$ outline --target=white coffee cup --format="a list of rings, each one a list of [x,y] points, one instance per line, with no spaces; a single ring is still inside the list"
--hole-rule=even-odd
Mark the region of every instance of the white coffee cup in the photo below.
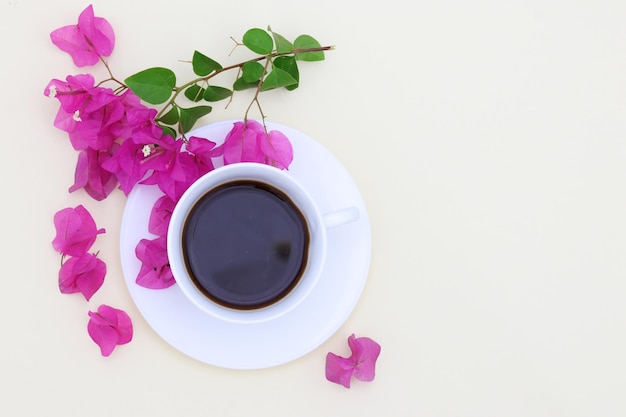
[[[172,214],[169,226],[167,240],[167,249],[171,269],[178,286],[183,293],[192,303],[205,312],[225,321],[241,323],[256,323],[271,320],[287,313],[299,305],[310,293],[318,281],[324,267],[327,249],[327,229],[358,220],[360,211],[355,207],[349,207],[329,213],[322,213],[309,193],[290,173],[271,166],[257,163],[237,163],[218,168],[206,174],[191,185],[178,202]],[[283,297],[274,303],[260,308],[242,309],[227,307],[208,297],[194,282],[186,265],[183,233],[189,214],[199,200],[214,190],[228,184],[242,181],[251,181],[265,184],[285,194],[302,215],[305,220],[308,231],[308,252],[306,256],[306,264],[295,286]]]

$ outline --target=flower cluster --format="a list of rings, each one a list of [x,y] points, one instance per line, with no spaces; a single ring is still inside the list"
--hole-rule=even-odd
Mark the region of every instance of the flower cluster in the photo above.
[[[251,119],[235,123],[221,146],[208,139],[193,136],[174,138],[172,130],[157,121],[157,110],[143,104],[141,99],[129,88],[112,77],[108,80],[120,83],[118,90],[104,87],[90,74],[68,75],[64,80],[52,79],[43,91],[46,96],[57,99],[60,105],[53,125],[67,133],[71,144],[78,153],[74,183],[69,189],[70,193],[82,189],[95,200],[103,200],[118,186],[127,195],[137,183],[156,185],[165,195],[152,210],[150,232],[157,236],[151,240],[141,240],[135,249],[142,266],[137,278],[137,284],[150,288],[166,288],[174,283],[167,261],[166,237],[168,214],[184,191],[201,176],[214,169],[214,158],[220,158],[223,165],[245,161],[264,163],[286,170],[293,159],[293,150],[288,138],[280,131],[267,132],[264,125]],[[89,6],[80,15],[77,24],[63,27],[50,33],[52,42],[62,50],[70,54],[75,64],[80,67],[102,63],[109,67],[103,59],[113,52],[115,41],[114,31],[107,20],[94,16],[93,6]],[[186,114],[180,110],[179,118]]]

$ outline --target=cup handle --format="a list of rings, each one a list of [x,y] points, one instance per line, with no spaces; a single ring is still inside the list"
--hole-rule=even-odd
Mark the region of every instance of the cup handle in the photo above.
[[[349,207],[324,214],[323,219],[326,229],[330,229],[335,227],[358,220],[360,217],[360,213],[357,207]]]

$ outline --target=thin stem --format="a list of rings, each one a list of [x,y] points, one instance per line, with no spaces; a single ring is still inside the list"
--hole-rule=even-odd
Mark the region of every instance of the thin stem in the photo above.
[[[113,74],[106,60],[101,56],[99,56],[100,61],[101,61],[109,74],[109,78],[102,81],[97,84],[96,87],[98,87],[104,83],[109,81],[113,81],[119,84],[122,89],[128,88],[125,84],[117,79]]]
[[[254,102],[256,102],[260,110],[260,105],[258,102],[258,97],[260,93],[263,84],[263,80],[267,72],[271,59],[267,59],[265,64],[258,84],[253,98],[247,108],[244,115],[244,125],[248,119],[248,114]],[[264,119],[263,113],[261,111],[262,118]]]

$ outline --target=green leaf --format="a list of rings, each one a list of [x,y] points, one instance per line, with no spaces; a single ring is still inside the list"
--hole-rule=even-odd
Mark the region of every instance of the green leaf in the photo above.
[[[294,56],[283,56],[273,59],[273,66],[282,70],[288,73],[296,82],[295,84],[291,84],[285,87],[288,90],[293,90],[298,87],[299,77],[299,72],[296,60]]]
[[[178,108],[177,106],[173,106],[169,111],[158,119],[158,122],[160,122],[167,125],[172,125],[176,124],[179,120],[179,113]]]
[[[246,82],[253,83],[259,81],[264,71],[264,66],[258,62],[254,61],[250,62],[246,62],[242,67],[242,77]]]
[[[242,91],[248,89],[257,88],[258,84],[258,81],[254,82],[247,82],[242,78],[244,77],[239,77],[233,84],[233,89],[236,91]]]
[[[214,71],[220,70],[223,68],[219,63],[198,51],[194,51],[194,54],[192,60],[192,65],[194,73],[200,76],[205,76],[209,74]]]
[[[289,53],[294,49],[294,45],[284,37],[277,33],[272,31],[270,27],[268,27],[268,31],[271,32],[273,38],[276,45],[276,51],[278,54]]]
[[[176,130],[169,126],[166,126],[162,124],[158,124],[160,125],[158,126],[162,128],[162,136],[166,136],[168,135],[172,137],[172,138],[176,138],[177,137],[177,133]]]
[[[204,100],[211,102],[219,101],[229,97],[233,94],[232,90],[224,87],[216,86],[209,86],[205,89],[204,96]]]
[[[267,55],[271,53],[273,49],[273,41],[271,36],[265,31],[261,29],[257,28],[253,28],[248,30],[244,35],[242,40],[244,45],[249,49],[254,52],[261,55]]]
[[[188,88],[184,91],[184,95],[190,100],[194,102],[198,102],[198,101],[202,100],[204,93],[205,90],[197,84],[194,84]]]
[[[319,42],[311,36],[307,35],[300,35],[295,39],[294,43],[295,49],[303,49],[320,48],[321,46]],[[304,61],[320,61],[325,59],[324,52],[322,51],[315,51],[313,52],[303,52],[295,54],[296,59]]]
[[[212,107],[208,106],[196,106],[198,107],[186,108],[180,108],[180,128],[183,133],[189,132],[200,118],[206,115],[212,111]]]
[[[298,81],[292,77],[289,73],[279,68],[274,68],[265,78],[261,87],[261,91],[265,91],[277,88],[290,86],[298,83]]]
[[[165,102],[169,99],[176,84],[176,77],[173,71],[166,68],[156,67],[141,71],[125,79],[125,84],[141,99],[151,104],[161,104]]]

